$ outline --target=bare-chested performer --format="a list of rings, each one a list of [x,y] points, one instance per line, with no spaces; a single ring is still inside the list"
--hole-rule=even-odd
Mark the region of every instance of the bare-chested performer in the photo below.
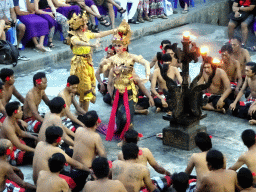
[[[246,64],[245,73],[246,73],[246,77],[243,85],[234,102],[230,105],[230,109],[233,110],[233,115],[241,118],[245,118],[247,119],[251,117],[253,119],[249,120],[250,125],[251,124],[256,124],[256,112],[255,114],[256,108],[256,100],[255,102],[256,96],[256,63],[252,62],[250,62]],[[240,100],[244,93],[247,88],[248,86],[249,88],[251,93],[250,94],[246,99],[247,99],[246,102],[241,102],[243,101],[237,102]]]
[[[234,100],[235,95],[237,95],[242,85],[242,78],[240,66],[240,63],[232,57],[231,56],[232,52],[233,54],[232,46],[228,44],[229,45],[226,45],[222,46],[221,51],[222,62],[220,66],[226,73],[231,83],[231,88],[234,93],[229,95],[230,100]]]
[[[24,177],[22,172],[16,167],[10,165],[7,160],[9,156],[12,151],[13,146],[12,144],[9,140],[5,139],[0,139],[0,191],[3,192],[10,192],[19,191],[27,189],[34,190],[35,192],[36,186],[33,185],[24,181],[23,178]]]
[[[214,192],[234,192],[237,186],[237,176],[235,171],[231,170],[227,170],[223,168],[224,164],[224,159],[223,154],[219,151],[215,150],[211,150],[207,152],[206,158],[207,164],[210,171],[209,173],[203,176],[201,180],[200,185],[197,186],[197,192],[207,192],[205,191]]]
[[[151,82],[151,91],[154,96],[155,96],[154,101],[155,101],[155,105],[158,109],[157,108],[157,112],[161,110],[166,111],[166,109],[168,106],[167,102],[166,102],[163,90],[167,90],[166,83],[162,76],[159,68],[158,68],[154,70],[153,76]],[[165,54],[162,56],[163,66],[165,69],[166,68],[168,77],[174,80],[175,82],[176,80],[180,83],[182,83],[182,78],[178,69],[177,68],[172,66],[172,56],[169,54]],[[158,91],[156,91],[156,84],[158,81]],[[165,67],[164,67],[165,65],[169,67]]]
[[[78,120],[76,116],[73,114],[72,114],[70,110],[71,104],[73,104],[77,112],[82,115],[86,113],[82,107],[77,103],[75,96],[78,90],[79,79],[76,75],[72,75],[68,77],[66,87],[57,95],[64,99],[66,105],[65,109],[65,113],[61,114],[63,123],[66,127],[74,132],[75,132],[78,127],[80,126],[84,126],[82,122]]]
[[[63,134],[63,130],[59,127],[55,126],[52,126],[47,128],[45,134],[46,138],[46,142],[42,141],[40,141],[37,145],[35,149],[35,153],[33,163],[33,179],[35,184],[37,184],[38,176],[40,171],[44,170],[46,171],[50,171],[48,164],[49,159],[53,154],[58,153],[62,153],[65,157],[67,162],[72,168],[68,168],[61,171],[61,174],[68,176],[72,178],[76,184],[76,187],[71,191],[81,191],[90,172],[89,173],[89,168],[68,156],[63,150],[58,147],[59,146],[61,142],[61,138]]]
[[[247,168],[242,167],[238,172],[237,175],[237,177],[238,185],[243,189],[239,192],[256,192],[256,190],[253,186],[253,176],[251,171]]]
[[[248,151],[244,153],[241,155],[240,156],[235,164],[228,169],[230,169],[235,171],[239,169],[242,165],[246,164],[246,165],[251,172],[256,172],[256,152],[255,135],[256,135],[254,130],[250,129],[248,129],[244,131],[243,132],[241,136],[241,137],[245,146],[248,148]],[[254,186],[256,183],[256,177],[254,177]]]
[[[14,71],[12,69],[4,68],[0,70],[0,77],[4,84],[4,96],[2,100],[2,103],[4,107],[10,100],[13,94],[21,103],[24,103],[24,98],[17,90],[14,85],[15,81]]]
[[[127,143],[122,146],[122,150],[123,156],[125,161],[118,160],[113,162],[112,173],[112,179],[121,181],[124,185],[127,191],[130,192],[139,192],[141,188],[146,187],[149,191],[154,192],[160,192],[152,182],[150,178],[150,173],[147,167],[144,165],[137,163],[138,153],[139,155],[139,149],[137,145],[133,143]]]
[[[72,158],[85,165],[90,168],[92,166],[92,162],[94,158],[98,155],[99,156],[106,156],[106,154],[101,138],[99,134],[95,132],[97,128],[98,123],[98,119],[99,119],[97,114],[96,111],[90,111],[83,115],[80,120],[84,123],[84,124],[86,128],[82,127],[78,128],[75,134],[74,147],[74,153]]]
[[[127,191],[122,183],[118,180],[109,180],[108,177],[110,169],[109,167],[108,160],[104,157],[98,157],[94,159],[92,163],[92,169],[97,179],[98,180],[92,181],[88,181],[85,186],[83,190],[83,192],[101,192],[105,191],[114,192],[127,192]]]
[[[1,81],[0,83],[0,127],[1,127],[3,122],[7,115],[5,108],[5,106],[4,106],[2,101],[4,96],[4,85]],[[1,137],[1,129],[0,131],[0,139]]]
[[[1,130],[1,134],[2,138],[6,138],[6,139],[10,140],[14,147],[14,149],[11,155],[10,156],[10,163],[13,165],[31,164],[33,159],[34,151],[35,144],[38,138],[34,136],[30,133],[26,131],[21,130],[17,122],[19,120],[22,118],[23,112],[21,108],[20,103],[16,101],[17,102],[13,102],[7,103],[6,107],[7,116],[4,121],[3,126]]]
[[[188,163],[187,167],[185,171],[189,176],[195,167],[197,179],[195,183],[194,181],[193,184],[190,184],[190,189],[195,189],[197,184],[199,186],[203,176],[209,173],[209,170],[207,166],[206,157],[207,152],[212,148],[212,144],[211,139],[207,133],[203,132],[199,132],[195,137],[195,142],[196,146],[202,151],[199,153],[193,153]]]
[[[49,104],[50,112],[49,112],[46,114],[40,130],[38,136],[38,141],[46,141],[45,134],[46,129],[51,126],[57,126],[62,128],[63,130],[63,134],[62,138],[64,142],[61,146],[61,147],[68,155],[72,157],[73,153],[73,150],[70,149],[69,146],[74,146],[74,142],[72,138],[74,138],[74,133],[62,124],[61,115],[65,110],[66,105],[64,99],[61,97],[56,97],[52,99]]]
[[[230,82],[226,73],[223,69],[217,68],[219,64],[213,63],[213,59],[210,57],[206,57],[203,64],[202,65],[202,76],[198,82],[198,84],[202,84],[208,81],[208,80],[211,76],[215,72],[214,76],[212,80],[212,84],[210,86],[206,91],[207,94],[208,92],[209,98],[208,102],[204,107],[203,105],[203,109],[208,110],[212,110],[219,111],[225,113],[226,113],[227,108],[228,109],[231,102],[228,98],[229,94],[231,93],[231,89]]]
[[[33,82],[34,86],[27,94],[25,100],[23,109],[24,113],[24,118],[23,120],[28,123],[28,131],[38,133],[40,129],[41,125],[43,121],[43,118],[38,111],[39,103],[40,105],[42,98],[46,105],[49,105],[49,100],[46,94],[45,95],[45,90],[47,86],[47,79],[45,73],[41,72],[37,72],[33,77]]]
[[[49,158],[48,163],[48,164],[50,171],[41,170],[39,173],[37,184],[37,192],[47,192],[45,191],[52,192],[70,192],[69,187],[69,186],[66,181],[59,176],[60,175],[60,171],[63,169],[66,162],[65,156],[61,153],[55,153]]]

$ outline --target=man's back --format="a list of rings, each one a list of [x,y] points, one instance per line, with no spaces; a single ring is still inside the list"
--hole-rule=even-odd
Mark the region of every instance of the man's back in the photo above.
[[[101,179],[102,180],[91,181],[87,182],[84,189],[83,188],[83,192],[126,192],[126,190],[124,186],[121,182],[117,180]]]

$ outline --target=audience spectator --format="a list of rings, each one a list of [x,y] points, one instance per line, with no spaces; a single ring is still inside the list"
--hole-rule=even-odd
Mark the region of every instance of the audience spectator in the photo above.
[[[5,31],[4,32],[5,28],[5,22],[2,18],[0,21],[0,40],[6,40]]]
[[[164,9],[163,0],[150,0],[149,13],[151,18],[153,19],[160,18],[165,19],[169,19],[165,16],[164,12]]]
[[[52,1],[54,5],[57,9],[57,12],[61,13],[63,15],[67,18],[70,19],[72,17],[73,13],[79,14],[81,10],[79,6],[77,5],[71,5],[66,3],[66,0],[54,0]]]
[[[244,168],[244,167],[240,169],[237,174],[238,185],[242,188],[241,192],[256,192],[256,190],[253,186],[253,176],[251,171],[247,168]]]
[[[132,18],[135,16],[139,3],[140,0],[117,0],[115,1],[120,2],[121,7],[127,7],[127,3],[132,3],[130,10],[125,13],[124,14],[124,19],[129,23],[135,24],[139,24],[140,23]]]
[[[182,14],[187,14],[189,11],[188,6],[189,8],[189,0],[179,0],[180,5],[182,9],[183,9]]]
[[[67,22],[67,18],[61,14],[57,12],[56,13],[56,9],[52,1],[50,0],[35,0],[35,12],[41,17],[42,17],[48,21],[50,30],[48,42],[48,46],[51,48],[55,47],[53,43],[52,42],[55,29],[56,22],[61,25],[62,31],[63,36],[65,40],[62,42],[66,44],[68,35],[69,26]]]
[[[143,21],[147,21],[151,22],[153,21],[151,17],[150,19],[148,15],[149,13],[149,0],[140,0],[139,3],[138,8],[138,12],[137,21],[143,23],[145,22]],[[144,13],[144,19],[142,16]]]
[[[24,37],[22,40],[23,45],[25,45],[32,39],[35,45],[36,49],[44,52],[47,51],[51,51],[51,50],[43,46],[45,35],[49,34],[49,26],[47,20],[44,19],[35,14],[34,10],[31,10],[29,6],[31,5],[30,1],[26,2],[26,0],[14,0],[14,9],[19,20],[25,25],[27,30],[26,29]],[[39,37],[39,41],[38,43],[37,37]]]
[[[233,15],[230,20],[228,26],[228,33],[229,39],[232,39],[234,35],[234,32],[235,28],[239,25],[241,25],[242,35],[242,47],[245,47],[247,41],[248,35],[248,27],[253,20],[254,16],[253,15],[253,11],[255,7],[256,3],[256,0],[247,1],[243,1],[235,0],[232,7],[233,12],[230,14]]]

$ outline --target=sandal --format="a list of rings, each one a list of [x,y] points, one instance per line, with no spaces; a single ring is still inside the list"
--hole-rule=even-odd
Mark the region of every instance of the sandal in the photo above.
[[[92,29],[91,27],[92,32],[99,33],[99,30],[98,25],[92,25]]]
[[[147,16],[147,18],[145,15],[144,20],[145,21],[153,22],[153,19]]]
[[[99,21],[101,25],[106,26],[104,27],[108,27],[112,24],[106,20],[106,19],[101,16],[102,17],[98,18]]]
[[[52,43],[54,42],[48,41],[48,45],[46,45],[50,48],[54,48],[56,46]]]
[[[158,18],[167,19],[169,18],[167,17],[163,14],[161,15],[159,15]]]
[[[135,24],[139,24],[139,22],[134,20],[135,19],[130,19],[129,18],[128,23]]]
[[[145,22],[142,17],[138,17],[137,20],[138,22],[143,23]]]
[[[117,10],[119,11],[118,12],[122,14],[126,12],[126,9],[121,8]]]

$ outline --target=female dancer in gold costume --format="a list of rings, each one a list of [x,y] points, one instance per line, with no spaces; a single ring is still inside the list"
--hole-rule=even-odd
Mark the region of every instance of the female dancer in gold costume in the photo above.
[[[95,86],[96,88],[96,80],[92,60],[92,48],[97,48],[99,45],[99,41],[94,44],[90,44],[89,40],[92,39],[99,38],[115,33],[116,29],[98,33],[93,33],[87,30],[87,25],[88,21],[84,12],[83,15],[77,15],[74,13],[73,17],[69,21],[70,28],[73,29],[68,33],[72,36],[70,39],[70,43],[72,51],[74,55],[71,60],[71,64],[70,75],[75,75],[79,77],[80,82],[78,86],[78,92],[80,96],[80,106],[87,112],[89,107],[89,102],[95,103],[96,99]]]

